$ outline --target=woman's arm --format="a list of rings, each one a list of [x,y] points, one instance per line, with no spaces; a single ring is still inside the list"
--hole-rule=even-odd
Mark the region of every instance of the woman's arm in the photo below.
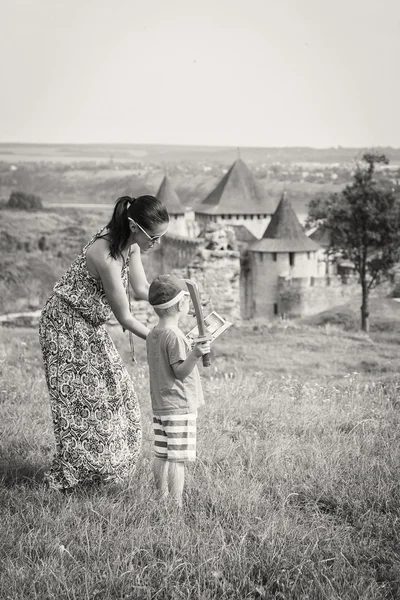
[[[121,277],[121,263],[103,252],[96,258],[96,269],[102,282],[107,299],[116,318],[123,328],[130,331],[142,339],[146,339],[149,329],[130,314],[128,298]]]
[[[131,248],[130,253],[129,280],[136,299],[148,300],[148,296],[149,284],[142,264],[140,248],[136,243]]]

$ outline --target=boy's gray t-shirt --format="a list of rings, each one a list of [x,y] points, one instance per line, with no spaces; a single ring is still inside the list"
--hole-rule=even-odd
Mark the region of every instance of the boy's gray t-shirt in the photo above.
[[[185,414],[195,412],[200,405],[204,403],[203,393],[197,365],[193,370],[183,381],[177,379],[171,366],[176,363],[185,360],[190,350],[190,346],[183,332],[178,328],[159,329],[155,328],[148,334],[146,341],[147,357],[149,366],[150,382],[150,391],[154,415]]]

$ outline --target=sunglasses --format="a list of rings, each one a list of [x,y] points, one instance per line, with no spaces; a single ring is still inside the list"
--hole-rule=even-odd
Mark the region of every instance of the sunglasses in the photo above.
[[[129,220],[137,226],[146,236],[149,240],[150,242],[155,243],[158,241],[159,241],[163,234],[156,236],[151,236],[141,227],[139,223],[135,222],[133,219],[129,218]]]

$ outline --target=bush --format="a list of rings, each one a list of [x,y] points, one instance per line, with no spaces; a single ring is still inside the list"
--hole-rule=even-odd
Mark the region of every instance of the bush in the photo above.
[[[42,251],[48,250],[47,249],[46,235],[45,237],[44,235],[40,237],[38,241],[38,248]]]
[[[39,196],[33,194],[29,194],[22,192],[15,191],[11,193],[6,207],[13,209],[33,211],[43,209],[43,205],[42,200]]]

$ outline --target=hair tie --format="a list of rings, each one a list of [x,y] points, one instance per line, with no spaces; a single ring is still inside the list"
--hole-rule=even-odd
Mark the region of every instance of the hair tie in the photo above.
[[[133,198],[128,197],[127,204],[127,209],[129,209],[132,204],[136,201],[136,198],[131,197]]]

